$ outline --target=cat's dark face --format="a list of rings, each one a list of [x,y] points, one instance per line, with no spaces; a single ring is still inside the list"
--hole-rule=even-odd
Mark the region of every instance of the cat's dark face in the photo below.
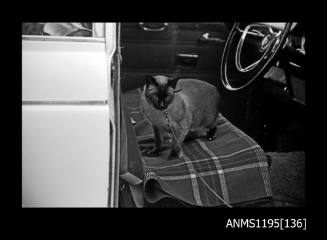
[[[173,79],[163,76],[147,76],[146,79],[146,85],[145,96],[148,102],[153,105],[156,109],[161,110],[165,110],[172,102],[174,98],[175,92],[175,87],[178,79]]]

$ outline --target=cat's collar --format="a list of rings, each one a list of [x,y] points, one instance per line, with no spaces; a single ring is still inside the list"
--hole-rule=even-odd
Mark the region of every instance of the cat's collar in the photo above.
[[[166,108],[165,110],[162,111],[166,114],[165,115],[166,118],[169,122],[168,112]]]

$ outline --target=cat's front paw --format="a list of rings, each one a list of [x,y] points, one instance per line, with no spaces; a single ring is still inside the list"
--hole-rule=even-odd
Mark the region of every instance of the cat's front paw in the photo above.
[[[212,141],[216,139],[216,135],[212,135],[214,136],[209,136],[206,138],[210,141]]]
[[[174,159],[177,158],[183,158],[184,157],[184,153],[181,151],[171,151],[170,156],[169,154],[168,160]]]
[[[207,132],[207,139],[210,141],[212,141],[216,139],[216,129],[218,128],[215,127],[211,129]]]

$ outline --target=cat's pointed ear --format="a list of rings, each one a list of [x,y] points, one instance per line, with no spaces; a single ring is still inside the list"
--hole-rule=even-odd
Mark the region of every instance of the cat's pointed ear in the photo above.
[[[153,84],[154,80],[153,76],[149,75],[148,74],[145,78],[146,87],[148,87],[152,82]]]
[[[179,79],[179,77],[175,77],[177,78],[169,78],[169,86],[170,86],[175,89],[176,86]]]

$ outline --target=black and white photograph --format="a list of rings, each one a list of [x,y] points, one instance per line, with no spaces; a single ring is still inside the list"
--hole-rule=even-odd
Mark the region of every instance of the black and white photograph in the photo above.
[[[305,66],[307,53],[306,40],[309,36],[302,22],[22,22],[22,90],[21,109],[22,117],[21,208],[243,208],[260,208],[262,212],[267,208],[302,208],[306,206],[306,152],[304,132],[306,101],[305,87],[306,83]]]

